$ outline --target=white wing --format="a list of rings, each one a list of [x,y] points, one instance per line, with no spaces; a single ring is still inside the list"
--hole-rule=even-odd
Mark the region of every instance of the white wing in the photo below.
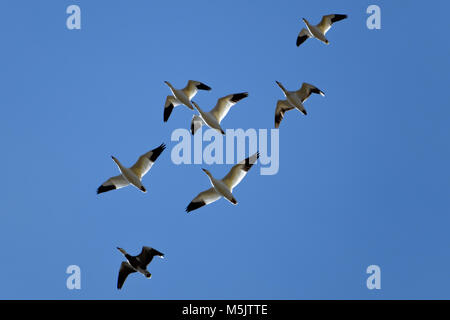
[[[186,212],[190,212],[204,206],[214,202],[221,198],[221,196],[213,187],[209,189],[198,194],[189,204],[186,209]]]
[[[296,44],[298,48],[298,46],[299,46],[309,38],[313,37],[312,36],[312,34],[305,28],[303,28],[300,32],[297,38]]]
[[[250,169],[257,160],[259,157],[259,152],[257,152],[257,153],[245,159],[236,165],[232,167],[230,171],[222,180],[231,190],[240,183]]]
[[[319,94],[323,96],[325,95],[322,91],[313,85],[307,83],[303,83],[301,88],[295,92],[297,96],[298,96],[302,103],[306,101],[310,96],[312,93]]]
[[[172,112],[173,108],[181,104],[181,103],[179,100],[172,96],[167,96],[164,107],[164,122],[167,122]]]
[[[148,172],[153,165],[156,160],[165,148],[165,144],[161,144],[160,146],[152,150],[141,156],[135,164],[130,168],[139,178],[140,179]]]
[[[199,128],[201,128],[204,123],[204,122],[200,116],[196,115],[194,115],[191,122],[191,132],[193,136]]]
[[[317,26],[321,31],[324,35],[326,34],[331,27],[332,24],[336,22],[347,18],[347,15],[337,14],[333,14],[324,16],[323,17],[321,21]]]
[[[275,128],[279,128],[279,126],[281,122],[284,117],[284,113],[287,111],[294,109],[294,107],[290,105],[287,101],[288,100],[278,100],[275,112]]]
[[[247,97],[249,93],[245,92],[243,93],[231,94],[226,96],[219,99],[216,105],[210,112],[216,119],[219,123],[220,123],[222,119],[226,116],[230,108],[238,102],[243,99]]]
[[[113,177],[104,182],[97,190],[97,194],[103,193],[106,192],[113,190],[122,188],[129,185],[129,182],[122,175],[118,175],[118,176]]]
[[[211,90],[211,88],[205,84],[198,81],[190,80],[189,79],[187,86],[183,89],[182,90],[184,93],[188,98],[190,100],[195,96],[198,90],[207,90],[207,91]]]

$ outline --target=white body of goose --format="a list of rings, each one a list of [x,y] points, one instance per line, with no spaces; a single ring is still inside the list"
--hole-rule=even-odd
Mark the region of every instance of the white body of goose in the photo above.
[[[192,102],[194,106],[198,111],[200,115],[194,115],[191,122],[191,133],[194,135],[197,130],[204,124],[218,131],[222,134],[225,134],[224,130],[221,128],[220,124],[223,119],[227,114],[232,106],[244,98],[248,97],[248,92],[232,94],[226,96],[219,99],[215,107],[211,111],[207,112],[203,111],[193,100]]]
[[[160,146],[152,150],[141,156],[138,160],[132,167],[128,168],[123,166],[119,161],[119,160],[112,156],[113,161],[116,163],[121,173],[120,175],[111,178],[104,182],[97,190],[97,194],[107,192],[113,190],[122,188],[131,184],[143,192],[147,192],[141,181],[143,177],[150,169],[153,165],[156,160],[165,148],[165,144],[161,144]]]
[[[165,82],[169,87],[172,92],[172,96],[167,96],[164,108],[164,122],[167,122],[172,112],[173,108],[179,105],[184,105],[193,110],[193,105],[192,107],[191,101],[198,91],[199,90],[206,90],[208,91],[212,89],[205,84],[198,81],[190,80],[185,88],[180,90],[173,87],[172,84],[165,80]]]
[[[283,92],[287,99],[278,101],[275,112],[275,128],[279,127],[280,123],[283,118],[286,111],[294,109],[297,109],[305,115],[307,115],[307,112],[303,104],[310,96],[312,93],[319,94],[324,96],[324,93],[319,89],[313,85],[307,83],[303,83],[301,88],[296,91],[287,91],[284,87],[280,82],[276,81],[276,82]]]
[[[205,169],[202,169],[209,177],[212,186],[213,187],[198,194],[189,204],[186,209],[186,212],[190,212],[204,206],[214,202],[223,197],[236,206],[237,202],[232,193],[233,189],[239,184],[259,157],[259,151],[257,153],[235,165],[223,179],[215,179],[209,171]]]
[[[331,27],[333,23],[347,18],[347,15],[339,14],[333,14],[329,15],[323,16],[321,22],[317,25],[311,25],[306,19],[302,19],[306,25],[306,28],[302,29],[299,34],[297,38],[296,45],[299,46],[308,39],[313,37],[325,43],[325,44],[329,44],[328,40],[325,36]]]

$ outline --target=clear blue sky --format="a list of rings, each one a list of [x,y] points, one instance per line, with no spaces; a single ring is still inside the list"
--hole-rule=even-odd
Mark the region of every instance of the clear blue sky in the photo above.
[[[82,299],[305,299],[450,298],[450,188],[449,23],[446,15],[450,9],[447,1],[290,1],[110,1],[15,1],[0,2],[1,69],[0,74],[0,133],[2,180],[0,187],[1,298]],[[224,128],[273,128],[275,102],[283,97],[274,80],[281,81],[289,90],[299,87],[303,81],[313,83],[325,92],[327,97],[313,96],[306,104],[308,117],[291,110],[280,127],[280,172],[275,176],[262,176],[254,168],[234,192],[239,204],[235,207],[223,199],[188,216],[183,210],[198,192],[210,187],[201,165],[175,165],[170,161],[171,131],[190,125],[191,112],[186,108],[175,109],[168,123],[163,123],[163,105],[168,92],[164,79],[181,88],[188,79],[200,80],[214,88],[211,92],[200,92],[195,101],[208,108],[220,97],[230,93],[248,91],[250,95],[223,120]],[[169,146],[143,181],[149,193],[144,194],[132,187],[96,196],[96,188],[107,178],[118,173],[110,154],[130,166],[140,155],[164,142]],[[116,290],[117,273],[123,256],[115,249],[118,245],[136,255],[145,244],[166,253],[166,260],[157,259],[150,265],[151,281],[138,274],[130,276],[121,291]],[[313,39],[298,48],[294,45],[304,17],[315,23],[328,13],[344,13],[350,15],[328,33],[329,47]],[[82,9],[82,30],[72,32],[66,28],[66,7],[77,3]],[[82,267],[82,290],[67,290],[65,268],[73,263]],[[377,3],[382,9],[382,29],[373,31],[366,29],[366,7]],[[381,291],[366,289],[366,267],[372,264],[381,266]],[[230,165],[207,166],[218,178],[229,171]]]

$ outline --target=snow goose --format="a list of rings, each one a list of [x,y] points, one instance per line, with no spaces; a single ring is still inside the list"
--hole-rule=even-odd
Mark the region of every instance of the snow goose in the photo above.
[[[223,197],[236,206],[237,202],[232,193],[233,189],[240,183],[252,166],[257,160],[259,157],[259,151],[257,153],[235,165],[223,179],[219,180],[214,178],[208,170],[202,169],[209,177],[212,186],[213,187],[198,194],[189,204],[186,209],[186,212],[190,212],[206,205],[214,202]]]
[[[148,264],[151,262],[154,256],[158,256],[164,259],[164,254],[150,247],[144,246],[141,252],[138,256],[132,256],[127,253],[124,249],[118,247],[117,249],[123,254],[127,260],[122,262],[119,272],[118,279],[117,288],[121,289],[126,279],[130,273],[139,272],[143,274],[146,278],[151,279],[151,273],[147,269]]]
[[[174,88],[168,81],[164,81],[169,87],[173,95],[167,96],[164,108],[164,122],[167,122],[172,112],[173,108],[179,105],[184,105],[188,107],[193,110],[192,105],[190,101],[196,94],[198,90],[206,90],[208,91],[212,89],[205,84],[198,81],[189,80],[187,85],[184,89],[180,90]]]
[[[302,112],[306,116],[307,112],[303,105],[304,102],[309,98],[312,93],[319,94],[324,97],[324,93],[319,89],[313,85],[307,83],[303,83],[301,88],[296,91],[287,91],[284,87],[280,82],[276,81],[278,85],[282,90],[287,99],[278,101],[275,111],[275,128],[279,127],[280,123],[283,118],[286,111],[291,110],[295,108]]]
[[[325,43],[325,44],[329,44],[329,42],[325,36],[325,35],[331,27],[332,24],[336,22],[347,18],[347,15],[341,14],[332,14],[330,15],[323,16],[321,22],[315,26],[310,24],[306,19],[302,19],[306,25],[306,28],[303,28],[298,35],[296,45],[299,46],[309,38],[313,37]]]
[[[199,115],[194,115],[191,122],[191,133],[194,135],[197,130],[204,124],[205,124],[211,128],[215,129],[221,133],[225,134],[224,130],[221,128],[220,123],[227,114],[232,106],[244,98],[248,97],[248,92],[241,93],[231,94],[221,98],[218,100],[216,105],[211,111],[207,112],[203,111],[193,100],[192,102],[199,113]]]
[[[124,167],[119,161],[118,159],[112,156],[113,161],[116,163],[121,173],[120,175],[113,177],[109,179],[100,186],[97,190],[97,194],[103,193],[109,191],[122,188],[131,184],[139,189],[145,193],[146,191],[145,187],[141,183],[143,177],[150,169],[153,165],[156,160],[165,148],[165,144],[161,144],[160,146],[150,151],[139,157],[137,161],[132,167],[128,168]]]

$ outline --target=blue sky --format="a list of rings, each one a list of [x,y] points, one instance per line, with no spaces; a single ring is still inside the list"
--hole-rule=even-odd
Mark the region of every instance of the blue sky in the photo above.
[[[0,299],[389,299],[450,299],[449,201],[450,181],[449,70],[448,13],[450,6],[446,1],[339,1],[186,1],[27,1],[19,0],[0,3],[1,72],[0,77],[0,127],[2,182],[0,186],[0,238],[2,253]],[[231,93],[249,91],[249,98],[239,103],[222,123],[225,128],[273,128],[275,102],[283,97],[275,79],[294,91],[303,81],[315,84],[326,93],[325,98],[314,96],[306,104],[308,117],[291,110],[280,126],[280,169],[278,175],[262,176],[254,168],[233,192],[240,203],[235,207],[223,199],[189,215],[183,209],[201,191],[211,186],[200,165],[174,165],[170,159],[172,130],[189,127],[192,112],[186,108],[175,109],[168,123],[162,121],[164,100],[169,91],[163,80],[169,80],[177,87],[183,87],[188,79],[200,80],[213,87],[211,92],[200,92],[195,100],[203,107],[213,106],[218,98]],[[95,191],[102,182],[119,171],[109,156],[114,155],[129,166],[143,153],[164,142],[169,146],[143,181],[148,191],[146,195],[131,187],[98,196]],[[145,244],[166,253],[166,260],[157,259],[150,265],[151,281],[138,274],[130,276],[121,291],[116,290],[117,273],[123,257],[115,248],[119,246],[136,255]],[[311,39],[299,48],[294,45],[304,17],[315,23],[328,13],[344,13],[350,16],[328,32],[329,46]],[[73,3],[81,6],[82,30],[66,29],[66,8]],[[67,290],[65,269],[72,264],[80,265],[82,290]],[[368,30],[366,8],[371,4],[379,4],[382,14],[382,30]],[[381,290],[367,290],[365,269],[372,264],[381,266]],[[230,165],[206,166],[218,178],[228,172]]]

